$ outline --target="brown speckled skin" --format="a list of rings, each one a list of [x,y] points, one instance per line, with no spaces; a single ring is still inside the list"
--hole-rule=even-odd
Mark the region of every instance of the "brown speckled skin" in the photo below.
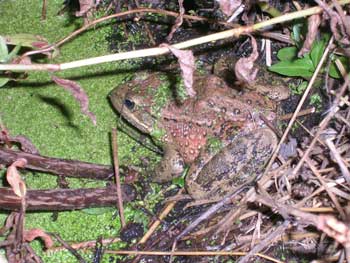
[[[145,133],[152,134],[156,128],[164,131],[163,137],[157,138],[163,146],[165,155],[156,170],[154,180],[160,182],[168,181],[182,173],[185,164],[190,164],[191,168],[186,180],[188,190],[195,199],[210,198],[218,198],[217,194],[211,193],[210,184],[220,185],[220,181],[214,174],[207,174],[206,170],[215,171],[215,162],[208,164],[209,160],[214,159],[205,148],[208,138],[218,138],[233,151],[236,134],[241,134],[237,140],[260,149],[256,143],[260,142],[257,137],[248,135],[250,131],[263,130],[261,136],[268,141],[267,136],[271,135],[270,143],[273,147],[276,138],[272,132],[265,132],[266,129],[260,129],[262,122],[259,118],[259,114],[263,114],[272,120],[275,116],[274,112],[275,104],[268,99],[254,91],[241,95],[226,85],[222,79],[213,75],[195,77],[194,88],[199,96],[195,98],[189,98],[183,101],[181,105],[171,96],[157,113],[152,112],[156,102],[154,97],[164,78],[164,74],[158,73],[143,73],[142,77],[138,77],[116,88],[110,95],[112,103],[118,112],[133,125]],[[196,183],[196,190],[190,190],[193,185],[192,180],[197,182],[205,182],[202,188],[205,193],[200,193],[200,183]],[[133,102],[135,106],[129,109],[125,106],[125,99]],[[240,158],[246,159],[248,157],[235,157],[230,164],[238,163]],[[258,154],[256,160],[264,159]],[[208,163],[207,166],[199,165],[199,163]],[[224,156],[224,148],[219,154]],[[203,177],[208,178],[203,181]],[[227,179],[223,180],[227,183]]]
[[[190,168],[186,181],[186,187],[190,195],[195,199],[220,200],[226,195],[235,190],[237,187],[246,182],[253,176],[259,175],[270,157],[277,144],[277,136],[269,129],[263,127],[252,132],[237,135],[232,141],[218,153],[214,155],[204,153],[200,155]]]

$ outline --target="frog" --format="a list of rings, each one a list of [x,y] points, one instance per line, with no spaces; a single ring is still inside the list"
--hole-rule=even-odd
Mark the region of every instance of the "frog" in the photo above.
[[[264,123],[260,118],[261,113],[270,121],[274,121],[276,117],[274,113],[276,106],[271,100],[255,91],[250,91],[244,94],[237,95],[237,92],[228,86],[223,79],[212,74],[194,76],[194,89],[198,95],[194,98],[188,97],[179,102],[170,86],[168,75],[160,72],[141,72],[133,79],[115,88],[110,95],[111,102],[116,111],[132,125],[142,132],[151,136],[155,142],[164,150],[164,156],[154,171],[153,182],[167,182],[182,174],[186,166],[190,167],[185,180],[187,190],[194,200],[205,199],[220,199],[231,191],[233,183],[237,185],[249,174],[259,172],[266,162],[277,144],[277,136],[268,128],[264,127]],[[220,150],[213,151],[208,143],[211,138],[218,138],[221,144]],[[243,145],[249,145],[249,149]]]

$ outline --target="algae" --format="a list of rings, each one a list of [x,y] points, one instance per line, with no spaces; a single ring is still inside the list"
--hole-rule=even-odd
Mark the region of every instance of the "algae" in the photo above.
[[[31,139],[42,155],[106,164],[111,164],[110,135],[111,128],[117,126],[117,119],[107,98],[110,91],[132,73],[134,67],[126,62],[114,62],[105,64],[56,73],[59,77],[77,81],[88,94],[90,101],[90,110],[97,116],[97,127],[93,126],[89,118],[81,114],[79,105],[68,92],[54,84],[50,79],[50,74],[45,72],[30,72],[27,79],[9,83],[0,90],[0,113],[2,120],[12,135],[24,135]],[[46,20],[40,21],[42,1],[28,0],[17,1],[0,1],[0,35],[8,35],[19,33],[37,34],[46,38],[50,43],[54,43],[82,25],[82,19],[72,19],[66,15],[61,16],[56,14],[62,7],[63,0],[48,1]],[[57,221],[53,221],[51,212],[30,213],[26,214],[26,228],[41,228],[46,231],[59,233],[64,240],[75,242],[93,240],[99,237],[111,237],[117,235],[120,225],[119,220],[114,218],[111,211],[98,215],[92,215],[77,211],[59,212]],[[93,28],[64,44],[60,50],[60,54],[53,63],[66,62],[91,57],[108,54],[108,44],[106,40],[112,29],[106,23]],[[118,139],[120,164],[139,164],[141,157],[152,154],[143,147],[135,147],[135,142],[122,133],[118,133]],[[23,175],[29,189],[43,189],[57,187],[55,176],[38,173],[28,172]],[[34,241],[32,245],[45,262],[76,262],[75,258],[69,253],[64,251],[56,253],[46,254],[42,252],[42,244],[38,241]],[[69,179],[70,187],[89,187],[102,186],[106,183],[86,180]],[[4,222],[7,213],[3,211],[0,215],[0,223]],[[91,260],[91,252],[83,255]],[[35,61],[44,63],[49,61],[42,59]],[[107,262],[109,257],[105,255],[104,262]],[[134,218],[126,214],[126,218]]]

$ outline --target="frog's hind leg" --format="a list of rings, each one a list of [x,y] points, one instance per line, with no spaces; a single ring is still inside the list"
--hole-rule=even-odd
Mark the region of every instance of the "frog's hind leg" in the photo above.
[[[166,146],[165,148],[164,146],[164,155],[162,159],[155,169],[152,181],[157,182],[165,182],[170,181],[174,178],[181,176],[184,170],[185,166],[185,164],[182,158],[179,153],[175,148],[170,146]]]

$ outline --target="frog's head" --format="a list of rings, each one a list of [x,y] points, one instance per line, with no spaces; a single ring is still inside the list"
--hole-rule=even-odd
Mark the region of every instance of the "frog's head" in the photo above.
[[[157,120],[151,113],[152,99],[143,92],[137,84],[132,81],[118,87],[113,90],[110,94],[110,99],[114,108],[118,111],[119,114],[135,127],[144,133],[149,134],[152,132]]]

